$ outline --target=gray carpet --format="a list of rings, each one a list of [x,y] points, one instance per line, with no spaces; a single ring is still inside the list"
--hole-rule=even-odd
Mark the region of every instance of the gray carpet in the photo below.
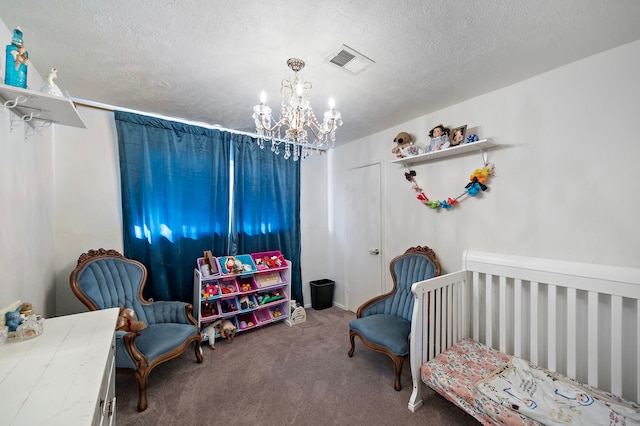
[[[333,307],[319,311],[307,309],[307,322],[290,327],[282,322],[238,334],[234,341],[218,341],[214,351],[204,344],[204,362],[197,365],[192,347],[180,357],[157,367],[150,375],[148,390],[149,408],[141,413],[137,413],[137,386],[132,375],[116,375],[117,419],[119,425],[310,425],[476,425],[474,419],[430,389],[425,392],[425,405],[413,414],[407,408],[412,386],[408,360],[404,365],[401,392],[393,389],[393,363],[387,356],[368,350],[356,337],[356,349],[353,357],[349,359],[348,321],[356,316],[352,313]]]

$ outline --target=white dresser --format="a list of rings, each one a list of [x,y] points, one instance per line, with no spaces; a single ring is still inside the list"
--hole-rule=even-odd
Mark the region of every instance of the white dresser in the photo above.
[[[119,309],[110,309],[46,319],[42,335],[29,340],[10,339],[0,347],[0,424],[5,425],[102,425],[115,424],[115,341],[115,327]]]

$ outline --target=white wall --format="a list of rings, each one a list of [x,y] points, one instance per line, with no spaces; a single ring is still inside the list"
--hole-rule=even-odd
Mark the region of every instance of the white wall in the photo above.
[[[640,150],[635,124],[640,116],[640,88],[636,73],[640,66],[640,40],[445,109],[340,147],[330,154],[330,184],[329,235],[327,251],[336,283],[347,284],[345,204],[346,169],[366,162],[382,161],[386,166],[386,183],[383,189],[385,210],[383,254],[387,263],[410,246],[426,245],[436,250],[445,272],[458,270],[463,249],[470,249],[634,267],[640,267],[639,246],[637,166]],[[429,129],[441,123],[453,127],[466,124],[482,138],[489,138],[502,146],[490,151],[489,161],[495,164],[495,177],[489,181],[490,190],[481,197],[467,199],[451,211],[433,211],[419,202],[404,176],[405,168],[389,162],[395,159],[391,151],[395,135],[403,130],[415,135],[417,143],[427,144]],[[483,164],[479,153],[414,166],[418,182],[432,200],[461,194],[471,172]],[[345,293],[336,293],[335,303],[345,305]]]
[[[53,158],[55,128],[45,128],[33,134],[33,129],[20,122],[16,123],[17,116],[0,107],[0,224],[0,309],[17,300],[32,303],[35,312],[50,316],[55,312],[54,259],[54,181]],[[28,87],[38,89],[44,84],[36,68],[37,61],[34,57],[28,69]],[[0,20],[0,40],[11,40],[11,32]],[[4,82],[4,53],[0,62],[0,77]],[[25,137],[26,128],[33,135]]]
[[[123,252],[122,221],[120,190],[120,180],[117,138],[113,113],[86,107],[77,108],[88,129],[60,126],[57,130],[57,141],[55,157],[56,190],[55,217],[57,315],[63,315],[87,310],[71,292],[69,282],[70,273],[76,266],[79,255],[89,250],[98,248],[113,249]]]
[[[635,219],[638,203],[634,167],[640,151],[634,126],[640,114],[640,89],[635,74],[640,65],[640,40],[409,122],[340,147],[325,156],[304,160],[302,170],[302,279],[306,305],[310,303],[308,281],[325,277],[336,281],[335,303],[345,306],[346,272],[345,175],[349,168],[375,162],[383,163],[383,230],[386,237],[381,251],[386,263],[412,245],[428,245],[436,251],[446,272],[458,269],[464,248],[637,267],[640,230]],[[90,248],[122,248],[117,147],[112,113],[88,108],[78,108],[88,130],[57,126],[24,141],[22,130],[10,131],[10,112],[0,110],[0,222],[0,299],[0,308],[17,299],[29,301],[48,316],[84,310],[68,290],[68,277],[79,255]],[[453,211],[433,211],[419,203],[404,176],[405,169],[393,163],[393,139],[400,130],[415,134],[418,143],[426,143],[428,130],[440,123],[451,126],[466,124],[480,135],[502,145],[490,152],[490,161],[496,165],[496,175],[489,183],[490,190],[482,198],[466,200]],[[472,155],[415,166],[418,181],[432,199],[460,194],[471,172],[482,165],[480,155]],[[36,57],[28,78],[39,79],[32,87],[41,87],[42,79],[35,73]],[[10,31],[0,24],[0,39],[9,39]]]

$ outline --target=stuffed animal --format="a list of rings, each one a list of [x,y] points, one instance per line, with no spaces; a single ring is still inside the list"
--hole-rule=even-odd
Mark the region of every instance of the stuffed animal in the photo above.
[[[225,319],[220,323],[218,327],[220,336],[223,338],[232,341],[236,334],[236,328],[233,322],[229,319]]]
[[[23,322],[23,318],[21,317],[20,312],[22,305],[21,305],[15,310],[6,312],[5,316],[6,320],[6,324],[8,327],[9,332],[15,332],[20,324]]]
[[[137,332],[143,330],[148,326],[142,321],[137,321],[135,312],[132,309],[120,307],[120,312],[116,324],[116,330],[120,330],[130,332]]]
[[[210,348],[215,351],[215,336],[217,332],[217,327],[221,322],[223,320],[217,320],[217,321],[204,328],[201,332],[201,340],[208,339]]]
[[[393,142],[396,143],[396,147],[391,150],[394,155],[395,153],[397,158],[404,158],[405,156],[402,151],[405,148],[412,144],[413,140],[412,136],[406,132],[401,132],[394,138]]]
[[[235,337],[236,332],[236,328],[234,324],[231,320],[227,319],[219,319],[202,330],[201,334],[201,338],[203,341],[207,337],[209,341],[209,345],[212,350],[215,350],[215,337],[217,333],[222,338],[226,339],[230,341]]]

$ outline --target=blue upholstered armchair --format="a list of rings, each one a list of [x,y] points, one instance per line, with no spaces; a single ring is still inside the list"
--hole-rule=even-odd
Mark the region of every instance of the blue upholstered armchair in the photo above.
[[[147,386],[149,373],[159,364],[179,356],[194,342],[196,359],[199,363],[203,362],[198,325],[192,314],[192,305],[184,302],[144,300],[142,295],[147,276],[147,270],[142,263],[126,258],[115,250],[98,249],[90,251],[81,255],[70,277],[70,283],[73,293],[91,310],[96,310],[117,307],[131,308],[135,313],[137,318],[148,326],[139,332],[116,331],[116,371],[134,374],[139,388],[138,411],[144,411],[147,407]]]
[[[393,288],[389,293],[373,298],[359,307],[356,314],[357,318],[349,322],[350,329],[349,334],[351,346],[348,356],[352,358],[355,347],[355,336],[359,337],[366,347],[385,354],[393,360],[395,371],[395,377],[394,390],[401,391],[401,375],[403,364],[409,353],[409,338],[414,300],[411,289],[413,283],[425,280],[440,275],[441,268],[434,251],[427,247],[416,246],[408,249],[405,253],[394,258],[390,263],[390,270],[393,281]]]

